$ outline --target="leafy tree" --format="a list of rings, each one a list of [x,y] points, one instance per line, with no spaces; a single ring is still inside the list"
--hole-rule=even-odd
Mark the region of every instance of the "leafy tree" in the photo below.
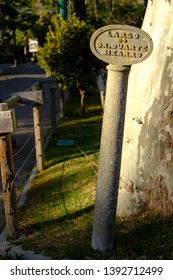
[[[30,0],[32,1],[24,0],[0,0],[0,4],[16,11],[17,15],[11,17],[9,13],[2,14],[2,10],[0,7],[0,22],[1,26],[0,39],[1,59],[7,56],[10,57],[12,52],[12,48],[17,50],[21,57],[21,49],[23,53],[23,47],[28,45],[28,38],[33,37],[37,37],[40,45],[44,44],[46,36],[52,15],[59,13],[59,0]],[[93,0],[95,1],[87,0],[67,0],[69,14],[75,13],[82,19],[87,18],[87,21],[96,28],[111,23],[127,23],[140,26],[143,16],[144,5],[137,2],[137,0]]]
[[[86,90],[89,85],[94,82],[98,71],[99,61],[92,54],[89,47],[89,40],[93,30],[90,25],[73,15],[69,18],[67,20],[63,20],[59,15],[55,15],[52,17],[51,26],[49,27],[49,31],[47,35],[46,42],[43,47],[39,49],[38,56],[38,61],[41,66],[51,75],[55,76],[58,82],[62,85],[68,87],[70,84],[75,86],[79,91],[81,95],[82,99],[84,99]],[[84,106],[82,106],[81,113],[84,113]]]
[[[57,5],[53,4],[56,2],[49,0],[34,0],[29,1],[23,0],[16,0],[10,1],[8,0],[4,1],[0,0],[0,14],[1,32],[0,37],[1,55],[1,59],[6,58],[11,56],[11,48],[15,49],[16,57],[17,53],[17,47],[18,49],[18,54],[21,49],[23,54],[23,47],[28,45],[28,38],[33,37],[37,37],[40,44],[44,44],[46,34],[48,31],[48,26],[50,23],[50,19],[53,14],[58,12]],[[20,54],[21,57],[21,51]]]
[[[87,0],[87,7],[86,5],[87,13],[87,18],[96,28],[109,24],[126,24],[133,25],[139,27],[142,25],[143,18],[144,16],[145,8],[144,4],[136,0],[97,0],[91,1],[93,0]]]
[[[4,42],[4,38],[6,38],[7,34],[10,34],[9,31],[13,31],[11,33],[11,37],[13,41],[14,47],[13,54],[14,52],[14,59],[16,62],[16,24],[17,26],[16,19],[17,15],[18,17],[18,12],[12,7],[8,5],[6,5],[6,1],[1,1],[0,4],[0,22],[1,26],[0,41],[0,45],[2,46]],[[1,52],[3,53],[4,51],[1,47]],[[9,46],[9,41],[8,44]],[[4,31],[5,29],[5,33]]]

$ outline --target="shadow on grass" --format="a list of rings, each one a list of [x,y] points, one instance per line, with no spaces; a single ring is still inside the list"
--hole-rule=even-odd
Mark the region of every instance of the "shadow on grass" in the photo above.
[[[139,217],[124,219],[117,218],[115,229],[115,239],[113,249],[104,253],[91,249],[91,237],[92,233],[94,200],[90,200],[96,195],[93,191],[93,184],[95,187],[95,179],[93,171],[89,167],[84,160],[84,156],[75,145],[71,147],[57,147],[56,143],[58,139],[73,139],[86,154],[94,157],[97,153],[99,149],[102,118],[97,116],[93,118],[88,116],[81,119],[72,117],[62,121],[59,125],[57,135],[50,140],[46,153],[47,163],[48,168],[34,180],[26,205],[21,209],[21,214],[23,218],[23,224],[30,234],[22,243],[26,249],[30,249],[36,252],[51,256],[54,259],[113,259],[173,259],[173,217],[165,217],[160,214],[146,214]],[[64,164],[68,168],[66,173]]]
[[[96,177],[96,171],[97,167],[91,165],[95,163],[91,163],[83,156],[74,158],[66,162],[65,161],[59,164],[52,165],[51,168],[47,168],[43,173],[37,175],[34,181],[33,186],[29,191],[26,200],[24,207],[26,210],[30,204],[35,205],[36,209],[42,209],[42,211],[47,210],[47,207],[49,207],[50,211],[53,211],[53,205],[60,207],[60,205],[64,199],[69,206],[69,210],[74,204],[74,208],[78,206],[78,201],[85,199],[85,203],[95,199],[95,191],[93,193],[92,189],[96,190],[95,189]],[[85,198],[86,194],[88,197],[87,202]],[[70,199],[72,199],[72,203],[70,205]],[[94,156],[92,157],[97,156],[94,154],[90,154]]]
[[[128,259],[132,260],[135,259],[158,260],[160,259],[173,260],[173,221],[172,217],[162,217],[161,215],[147,216],[140,217],[133,219],[132,218],[124,220],[118,218],[116,223],[115,232],[115,237],[113,249],[105,252],[101,252],[97,250],[93,250],[91,246],[91,241],[93,218],[93,211],[94,207],[93,205],[74,213],[68,214],[63,217],[40,223],[33,224],[32,229],[37,232],[38,231],[42,233],[38,236],[42,239],[42,245],[40,246],[39,242],[33,239],[27,241],[29,243],[24,245],[29,248],[33,247],[37,251],[44,250],[45,254],[49,255],[54,259],[94,259],[98,260]]]
[[[83,209],[70,214],[68,214],[62,217],[55,219],[45,221],[36,223],[31,225],[32,229],[35,230],[45,230],[43,229],[53,225],[54,224],[56,224],[56,227],[59,223],[66,222],[67,222],[80,217],[84,215],[84,214],[91,213],[91,210],[92,212],[94,208],[94,204]]]
[[[122,258],[133,259],[173,259],[173,220],[172,216],[164,217],[160,214],[150,214],[135,218],[134,219],[130,218],[125,221],[118,219],[116,226],[114,248],[115,252],[119,252],[119,256]]]
[[[91,234],[92,228],[92,224],[93,210],[94,206],[93,205],[81,210],[67,215],[63,217],[46,221],[39,223],[32,224],[29,228],[26,229],[30,234],[27,239],[24,243],[24,249],[33,249],[36,253],[41,251],[46,255],[50,255],[54,259],[87,259],[91,253],[92,249],[90,245]]]

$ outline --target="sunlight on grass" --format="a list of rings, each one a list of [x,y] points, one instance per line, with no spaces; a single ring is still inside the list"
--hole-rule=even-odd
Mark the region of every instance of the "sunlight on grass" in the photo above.
[[[78,157],[64,162],[56,164],[46,170],[36,177],[31,188],[27,202],[30,203],[37,201],[35,207],[36,215],[31,211],[28,216],[27,223],[28,224],[30,220],[30,215],[32,215],[33,219],[37,221],[46,221],[45,220],[60,218],[64,216],[75,212],[85,208],[94,204],[95,195],[96,175],[91,167],[90,163],[83,157]],[[92,161],[95,157],[90,156]],[[39,210],[41,207],[41,211]]]
[[[97,174],[98,156],[102,118],[101,114],[95,116],[93,112],[95,105],[90,105],[88,112],[85,117],[75,116],[66,117],[58,123],[58,132],[56,136],[52,137],[46,151],[46,170],[37,175],[33,181],[31,188],[27,196],[27,200],[20,212],[20,227],[29,233],[28,237],[23,243],[24,248],[34,248],[35,251],[42,251],[57,258],[62,258],[72,253],[76,244],[83,246],[83,242],[87,240],[89,245],[92,227],[93,209],[95,198],[96,178]],[[57,146],[58,139],[74,139],[74,146]],[[67,248],[69,252],[72,246],[71,253],[67,254]],[[100,107],[96,104],[96,111]]]
[[[164,217],[159,213],[147,213],[138,217],[125,219],[117,218],[116,225],[114,246],[112,250],[104,253],[96,251],[91,248],[91,241],[97,173],[102,117],[98,109],[99,100],[95,95],[94,100],[98,101],[93,103],[93,97],[85,116],[81,117],[77,114],[76,101],[69,104],[70,108],[75,107],[75,114],[69,115],[67,109],[67,116],[58,123],[57,135],[52,137],[46,150],[46,170],[37,175],[33,182],[25,204],[20,210],[20,222],[21,230],[26,233],[26,239],[15,242],[22,245],[24,249],[34,250],[35,252],[50,256],[54,259],[162,259],[173,259],[173,221],[172,217]],[[57,146],[58,139],[74,139],[74,145],[69,147]]]

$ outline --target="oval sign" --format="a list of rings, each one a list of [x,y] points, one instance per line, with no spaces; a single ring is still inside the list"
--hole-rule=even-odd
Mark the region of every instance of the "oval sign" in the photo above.
[[[141,62],[142,61],[149,57],[153,49],[153,43],[151,37],[144,31],[138,28],[132,26],[124,25],[107,25],[95,31],[91,37],[90,42],[90,46],[91,50],[96,57],[108,63],[116,65],[129,65]]]

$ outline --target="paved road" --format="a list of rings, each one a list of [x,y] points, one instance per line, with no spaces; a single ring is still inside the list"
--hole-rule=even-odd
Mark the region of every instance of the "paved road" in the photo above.
[[[33,151],[34,143],[33,126],[32,109],[32,105],[26,106],[14,106],[14,107],[16,111],[17,120],[18,124],[18,130],[13,134],[13,138],[16,142],[16,146],[13,150],[14,161],[16,180],[15,179],[17,190],[19,193],[26,183],[31,171],[35,164],[35,149]],[[46,78],[45,72],[37,65],[32,64],[28,65],[21,65],[17,67],[13,67],[9,65],[0,65],[0,69],[4,68],[3,73],[0,77],[0,98],[4,101],[9,98],[10,98],[12,93],[26,90],[30,87],[36,82],[45,80]],[[44,85],[44,90],[46,97],[46,101],[42,107],[42,113],[44,133],[44,139],[48,136],[50,129],[50,101],[49,94],[50,92],[48,86]],[[2,208],[2,187],[0,182],[0,208]],[[28,156],[29,158],[25,163],[25,161]],[[32,155],[31,153],[30,157],[29,154],[33,150]]]

